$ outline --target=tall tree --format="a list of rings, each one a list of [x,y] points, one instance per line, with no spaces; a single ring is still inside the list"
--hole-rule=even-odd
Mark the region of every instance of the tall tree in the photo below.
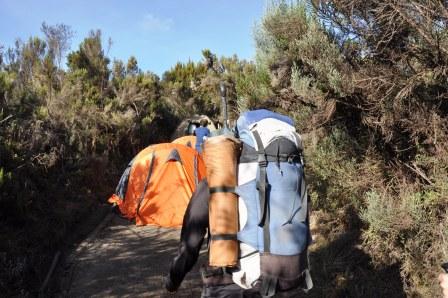
[[[112,78],[114,85],[119,85],[117,84],[121,83],[125,76],[125,69],[123,61],[118,59],[114,59],[112,67]],[[114,86],[117,87],[119,86]]]
[[[21,44],[19,60],[20,62],[21,77],[24,83],[26,84],[30,82],[34,83],[36,81],[37,75],[40,70],[42,62],[45,56],[46,50],[46,43],[41,39],[37,37],[30,37],[27,43]]]
[[[137,75],[139,72],[138,63],[136,58],[134,57],[136,56],[131,56],[128,60],[126,67],[126,71],[127,75],[131,75],[132,76]]]
[[[71,30],[70,26],[63,24],[47,25],[44,21],[41,26],[41,30],[44,34],[48,45],[50,56],[55,59],[58,67],[60,70],[62,60],[65,54],[70,48],[71,39],[72,39],[74,35],[74,31]]]
[[[68,65],[71,71],[84,70],[87,72],[87,78],[99,89],[101,94],[109,77],[109,72],[108,65],[110,61],[105,55],[102,45],[101,36],[101,30],[91,31],[89,35],[80,45],[78,50],[69,54],[68,57]]]
[[[43,76],[44,82],[47,87],[48,93],[47,106],[48,108],[48,104],[52,101],[54,86],[56,82],[55,83],[56,80],[57,68],[54,63],[54,60],[49,53],[47,53],[42,62],[42,67],[41,71]]]

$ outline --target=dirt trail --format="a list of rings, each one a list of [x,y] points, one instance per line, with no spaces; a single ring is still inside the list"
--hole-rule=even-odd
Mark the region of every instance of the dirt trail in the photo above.
[[[201,289],[201,281],[197,265],[188,275],[177,293],[171,294],[164,289],[163,282],[163,276],[167,274],[170,263],[176,253],[180,233],[180,229],[171,229],[149,226],[139,227],[116,215],[110,214],[102,223],[68,258],[62,280],[63,291],[59,296],[64,297],[200,297]],[[206,257],[202,251],[201,258]]]
[[[202,250],[200,258],[195,267],[188,273],[177,293],[169,293],[164,289],[163,278],[168,272],[170,263],[176,254],[180,235],[180,229],[172,229],[149,226],[137,226],[115,214],[111,213],[100,224],[87,239],[82,242],[68,257],[62,274],[61,283],[62,292],[57,296],[64,297],[154,297],[158,298],[179,297],[200,297],[202,285],[198,266],[206,261],[206,250]],[[313,220],[312,228],[317,224]]]
[[[189,272],[177,293],[171,294],[166,291],[163,284],[163,278],[168,272],[169,266],[177,251],[180,229],[171,229],[148,226],[139,227],[134,224],[111,213],[95,230],[66,260],[65,265],[61,270],[62,278],[58,297],[200,297],[202,285],[198,265],[206,262],[206,250],[202,251],[196,266]],[[371,268],[369,256],[359,248],[359,230],[347,231],[335,218],[316,210],[311,217],[311,228],[314,241],[310,248],[310,255],[314,288],[307,295],[299,290],[289,297],[335,297],[405,297],[399,273],[395,267]]]

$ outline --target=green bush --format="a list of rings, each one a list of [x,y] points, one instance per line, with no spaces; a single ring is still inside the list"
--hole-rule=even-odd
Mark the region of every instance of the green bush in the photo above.
[[[359,169],[355,153],[356,143],[342,128],[334,128],[328,135],[320,138],[315,131],[307,135],[305,144],[306,160],[309,167],[309,173],[311,184],[310,189],[314,207],[332,212],[351,205],[357,208],[362,205],[362,200],[357,181],[358,177]],[[312,141],[315,137],[315,143]]]
[[[442,248],[446,243],[446,226],[448,155],[446,148],[448,120],[445,100],[448,88],[445,69],[448,62],[445,58],[440,61],[436,44],[446,46],[448,42],[446,25],[434,26],[440,16],[447,13],[447,7],[429,2],[425,12],[414,8],[420,5],[417,1],[349,1],[272,1],[256,30],[257,59],[264,68],[269,70],[275,101],[296,120],[299,131],[305,133],[305,139],[311,195],[314,207],[324,209],[337,217],[341,209],[352,206],[355,214],[351,219],[362,218],[362,247],[378,267],[393,265],[399,267],[406,294],[413,296],[433,297],[438,295],[435,275],[439,272],[439,265],[446,257]]]

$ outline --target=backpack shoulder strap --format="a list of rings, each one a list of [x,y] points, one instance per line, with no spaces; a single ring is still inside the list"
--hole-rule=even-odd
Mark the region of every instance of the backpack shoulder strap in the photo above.
[[[297,148],[300,150],[298,151],[303,151],[303,146],[302,139],[301,135],[296,132],[294,132],[294,137],[296,138]]]
[[[266,199],[266,192],[268,187],[267,180],[267,175],[266,171],[268,160],[267,162],[266,153],[264,147],[259,134],[257,130],[252,130],[253,135],[257,143],[258,150],[257,150],[259,170],[259,179],[257,182],[257,188],[259,192],[259,195],[261,211],[260,220],[258,225],[263,228],[264,252],[270,252],[270,246],[269,223],[270,219],[269,216],[268,203]]]

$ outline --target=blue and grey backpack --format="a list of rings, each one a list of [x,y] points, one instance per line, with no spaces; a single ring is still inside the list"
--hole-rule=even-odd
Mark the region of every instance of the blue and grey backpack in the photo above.
[[[306,290],[313,288],[309,273],[308,248],[311,242],[307,189],[305,181],[301,137],[296,133],[293,120],[288,117],[266,110],[255,110],[246,112],[239,117],[236,128],[237,134],[242,143],[242,149],[238,165],[238,186],[236,191],[239,196],[239,214],[240,230],[237,235],[240,245],[239,271],[233,272],[232,278],[234,282],[244,288],[253,288],[258,284],[262,297],[271,297],[278,291],[286,291],[301,287]]]

